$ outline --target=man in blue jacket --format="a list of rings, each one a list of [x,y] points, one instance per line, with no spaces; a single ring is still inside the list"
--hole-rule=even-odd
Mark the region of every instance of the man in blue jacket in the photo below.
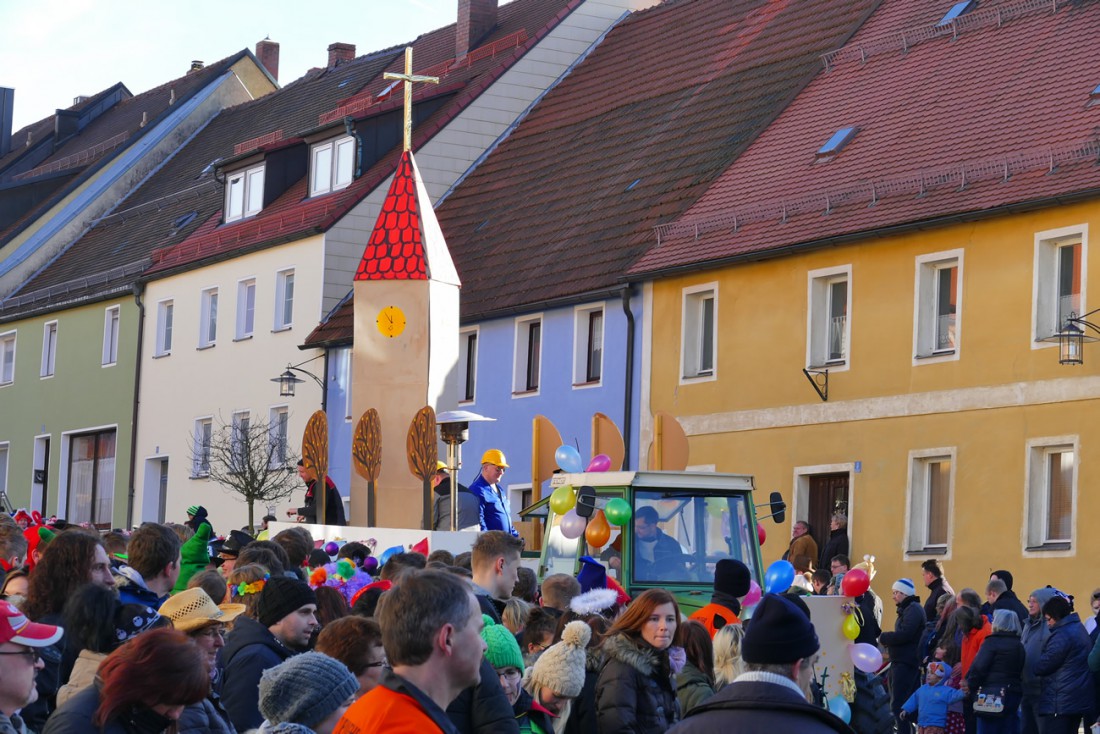
[[[480,505],[480,527],[481,531],[494,530],[501,530],[518,537],[518,532],[512,523],[510,506],[504,491],[499,483],[508,467],[503,453],[497,449],[489,449],[482,456],[480,474],[469,487],[469,491],[478,498]]]

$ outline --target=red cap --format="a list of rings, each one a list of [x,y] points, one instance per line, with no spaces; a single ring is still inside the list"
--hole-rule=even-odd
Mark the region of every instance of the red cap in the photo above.
[[[3,600],[0,604],[0,643],[12,642],[33,647],[44,647],[54,644],[62,637],[64,630],[60,627],[52,625],[30,622],[15,606]]]

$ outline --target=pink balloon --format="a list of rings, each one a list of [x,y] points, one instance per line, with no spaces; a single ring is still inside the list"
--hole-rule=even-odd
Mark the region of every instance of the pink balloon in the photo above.
[[[751,580],[749,590],[742,600],[742,604],[746,607],[754,605],[759,602],[762,596],[762,590],[755,580]]]
[[[868,643],[858,643],[850,645],[849,649],[850,657],[856,668],[866,673],[874,673],[882,667],[883,661],[882,655],[879,649],[875,646]]]
[[[580,517],[576,512],[575,508],[569,510],[562,518],[560,522],[559,528],[563,536],[569,539],[574,539],[578,538],[585,532],[586,524],[585,518]]]
[[[608,471],[611,465],[611,460],[606,454],[599,454],[594,456],[587,466],[586,471],[591,472],[604,472]]]
[[[757,524],[758,541],[761,546],[765,544],[766,539],[767,535],[764,526],[760,523]]]

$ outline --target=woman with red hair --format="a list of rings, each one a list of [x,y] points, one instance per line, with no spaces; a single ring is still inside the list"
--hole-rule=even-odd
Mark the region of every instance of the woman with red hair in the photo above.
[[[186,706],[202,701],[209,692],[210,680],[204,654],[183,632],[163,628],[143,633],[110,654],[99,668],[97,684],[78,693],[51,715],[42,734],[75,734],[89,732],[105,734],[159,734],[176,729],[175,724]]]
[[[674,597],[665,589],[649,589],[638,596],[612,626],[602,646],[607,659],[596,685],[596,705],[598,726],[601,734],[616,734],[621,733],[644,734],[664,732],[679,720],[679,710],[668,648],[681,644],[680,611]]]

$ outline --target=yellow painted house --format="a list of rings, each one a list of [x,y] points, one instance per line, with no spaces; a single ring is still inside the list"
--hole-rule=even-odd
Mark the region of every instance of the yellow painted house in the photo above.
[[[810,520],[821,547],[834,511],[846,513],[853,557],[874,554],[879,574],[873,586],[886,598],[893,579],[910,576],[922,593],[920,562],[937,557],[956,590],[970,585],[983,594],[991,570],[1009,569],[1020,597],[1049,582],[1083,600],[1100,582],[1094,563],[1100,543],[1088,520],[1100,512],[1100,442],[1100,347],[1083,346],[1083,366],[1060,366],[1057,334],[1072,319],[1100,305],[1100,295],[1089,299],[1088,283],[1100,281],[1100,254],[1089,259],[1089,232],[1100,225],[1100,151],[1093,130],[1100,123],[1099,80],[1082,60],[1070,60],[1100,28],[1100,7],[1035,11],[1023,2],[988,3],[943,23],[943,4],[884,2],[846,46],[823,57],[823,71],[681,219],[657,228],[657,244],[633,266],[631,277],[644,280],[650,317],[643,414],[665,411],[678,417],[690,439],[690,465],[753,474],[759,491],[780,490],[790,507],[785,525],[767,524],[766,563],[786,550],[792,521]]]

